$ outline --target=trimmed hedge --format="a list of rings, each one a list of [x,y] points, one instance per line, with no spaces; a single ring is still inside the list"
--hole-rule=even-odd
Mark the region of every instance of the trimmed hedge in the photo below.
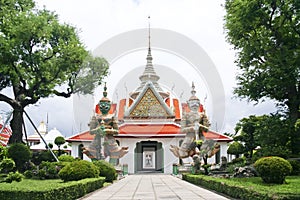
[[[106,177],[106,181],[108,182],[112,182],[117,179],[118,174],[117,173],[115,167],[111,164],[107,162],[104,160],[96,160],[98,161],[94,161],[93,163],[99,170],[100,171],[99,176]]]
[[[71,162],[69,163],[60,170],[58,174],[60,178],[66,182],[69,181],[74,181],[83,179],[88,178],[94,178],[99,177],[99,171],[97,167],[91,162],[84,160],[77,160],[73,162]]]
[[[187,174],[183,174],[182,179],[194,184],[197,185],[201,186],[205,188],[213,190],[217,192],[222,193],[236,199],[253,200],[267,200],[272,199],[281,200],[285,199],[286,200],[299,200],[300,198],[300,194],[296,192],[297,193],[277,193],[271,192],[261,191],[257,188],[249,186],[248,187],[241,184],[236,183],[228,181],[229,180],[225,179],[216,178],[209,176],[199,175]]]
[[[241,199],[247,199],[256,200],[269,199],[268,195],[261,194],[255,191],[249,190],[248,189],[236,186],[230,186],[223,182],[220,182],[211,180],[207,180],[202,178],[198,175],[182,174],[182,179],[187,181],[196,185],[200,185],[204,187],[227,195],[234,198]]]
[[[21,199],[24,200],[42,200],[40,199],[47,200],[72,200],[77,199],[85,195],[102,187],[105,181],[105,177],[99,177],[101,178],[97,178],[83,179],[83,180],[64,183],[61,185],[58,184],[57,188],[53,189],[47,189],[40,191],[38,191],[33,188],[30,190],[26,189],[26,191],[14,190],[4,190],[0,188],[0,199],[11,200]]]

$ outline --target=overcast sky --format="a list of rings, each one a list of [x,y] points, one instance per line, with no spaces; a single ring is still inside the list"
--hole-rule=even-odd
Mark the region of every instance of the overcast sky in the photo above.
[[[232,90],[235,85],[235,77],[237,70],[234,60],[235,54],[231,47],[226,41],[223,26],[224,22],[223,19],[225,12],[222,6],[224,0],[113,0],[37,0],[39,6],[45,5],[47,9],[53,11],[58,14],[61,22],[65,22],[77,27],[80,31],[80,38],[86,46],[88,50],[93,51],[100,45],[111,38],[119,34],[137,29],[148,28],[148,21],[147,17],[151,16],[150,22],[152,28],[170,30],[176,32],[185,36],[197,43],[207,54],[214,64],[221,78],[224,89],[226,99],[225,104],[226,110],[223,124],[217,121],[212,121],[212,129],[217,130],[222,133],[227,132],[233,133],[235,124],[242,118],[254,114],[260,115],[274,111],[273,104],[269,102],[254,106],[245,100],[241,101],[233,98]],[[74,115],[78,115],[80,105],[74,104],[73,98],[67,99],[55,97],[42,100],[35,106],[31,106],[26,109],[33,120],[38,125],[41,120],[47,121],[47,113],[48,115],[49,129],[56,127],[63,135],[68,136],[83,131],[87,128],[86,123],[89,119],[79,122]],[[116,84],[127,72],[146,64],[145,58],[147,52],[134,52],[112,63],[111,68],[111,76],[106,80],[111,87],[115,90]],[[174,67],[176,64],[189,65],[181,63],[180,59],[166,53],[153,51],[154,65],[163,65],[169,67],[173,66],[175,71],[183,76],[185,80],[192,81],[191,79],[193,72],[187,65],[185,72],[180,71],[178,68]],[[202,102],[207,94],[207,87],[200,80],[195,82],[196,86],[197,94]],[[206,102],[208,116],[212,113],[211,97],[208,95]],[[6,111],[11,109],[3,103],[0,103],[0,111]],[[34,131],[27,122],[27,128],[30,136]],[[95,101],[98,101],[101,88],[95,96]],[[92,103],[88,112],[92,113],[93,107]],[[116,97],[109,96],[113,99],[122,97]],[[215,109],[214,114],[219,112]],[[131,68],[125,66],[129,64]],[[141,73],[138,69],[136,73]]]

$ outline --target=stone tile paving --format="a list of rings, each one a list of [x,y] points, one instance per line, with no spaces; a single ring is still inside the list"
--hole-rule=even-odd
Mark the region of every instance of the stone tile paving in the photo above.
[[[229,198],[227,198],[215,193],[189,183],[171,175],[159,174],[140,174],[136,175],[130,175],[118,181],[107,187],[101,189],[89,194],[79,200],[225,200]]]

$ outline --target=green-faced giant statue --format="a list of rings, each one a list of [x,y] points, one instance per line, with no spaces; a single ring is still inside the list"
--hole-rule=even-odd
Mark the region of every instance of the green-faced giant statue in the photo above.
[[[93,142],[84,150],[85,154],[92,159],[100,160],[109,157],[109,162],[114,165],[118,164],[118,159],[124,156],[128,151],[128,147],[120,147],[115,140],[114,136],[118,134],[118,125],[115,119],[115,113],[110,113],[111,106],[111,102],[107,97],[107,88],[105,84],[102,99],[99,101],[98,106],[100,110],[100,113],[96,113],[92,118],[89,125],[90,127],[90,134],[95,135]],[[103,151],[101,150],[103,145]]]

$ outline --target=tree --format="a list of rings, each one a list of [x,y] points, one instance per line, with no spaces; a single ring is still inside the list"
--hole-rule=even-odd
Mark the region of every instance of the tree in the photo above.
[[[299,107],[300,103],[300,30],[299,22],[300,20],[300,2],[292,0],[273,0],[269,1],[265,0],[226,0],[225,5],[226,12],[225,19],[225,28],[227,32],[227,39],[229,43],[233,45],[235,50],[237,50],[237,57],[236,62],[241,72],[237,76],[237,86],[234,91],[237,96],[258,102],[267,98],[277,101],[279,106],[285,109],[286,113],[292,124],[295,124],[300,117]],[[290,128],[294,130],[292,134],[293,152],[297,154],[300,150],[300,130],[295,130],[294,125]]]
[[[260,147],[259,151],[262,156],[278,156],[286,158],[291,154],[291,131],[290,127],[289,120],[285,119],[284,116],[277,114],[272,114],[270,115],[266,115],[260,116],[260,119],[256,125],[255,136],[258,142]]]
[[[248,117],[250,118],[244,118],[239,121],[236,125],[235,130],[239,134],[234,137],[234,141],[238,141],[243,143],[245,148],[245,152],[249,152],[249,157],[252,158],[254,149],[259,145],[259,144],[255,136],[256,132],[255,133],[256,129],[257,123],[259,120],[259,118],[255,116],[252,115]]]
[[[235,155],[236,158],[238,158],[240,154],[246,153],[245,152],[245,146],[244,148],[243,144],[240,143],[235,141],[235,142],[232,143],[227,150],[227,154],[230,154]]]
[[[8,157],[13,159],[16,165],[17,170],[21,172],[25,171],[24,170],[24,164],[29,161],[29,160],[31,157],[31,152],[28,146],[25,145],[21,143],[13,143],[8,149]]]
[[[270,114],[272,115],[252,116],[247,117],[249,118],[244,118],[238,122],[235,128],[236,132],[240,132],[234,138],[234,140],[244,143],[245,149],[249,154],[252,159],[253,150],[259,147],[258,150],[261,156],[273,156],[288,157],[291,153],[292,146],[291,141],[291,136],[290,121],[282,115],[278,114]],[[228,151],[229,154],[230,147]]]
[[[92,79],[88,76],[86,83],[94,86],[93,81],[97,80],[98,85],[107,73],[108,64],[101,59],[95,59],[95,63],[85,49],[79,38],[75,27],[65,24],[60,24],[57,15],[45,9],[39,10],[35,8],[33,0],[5,0],[0,2],[0,17],[1,19],[0,26],[0,100],[9,104],[13,109],[13,117],[11,121],[11,128],[13,133],[8,143],[13,143],[22,142],[22,128],[24,108],[31,104],[35,104],[40,99],[53,95],[65,97],[70,97],[72,93],[81,91],[76,81],[78,77],[79,82],[83,83],[87,66],[92,68],[93,72],[98,77]],[[13,94],[10,96],[1,92],[5,88],[10,88]],[[89,60],[84,61],[87,55]],[[82,66],[86,70],[81,70]],[[97,63],[97,67],[93,66]]]
[[[66,142],[64,138],[65,137],[59,136],[55,138],[54,142],[58,147],[58,156],[62,155],[61,154],[61,148],[60,150],[61,145],[62,145]]]

